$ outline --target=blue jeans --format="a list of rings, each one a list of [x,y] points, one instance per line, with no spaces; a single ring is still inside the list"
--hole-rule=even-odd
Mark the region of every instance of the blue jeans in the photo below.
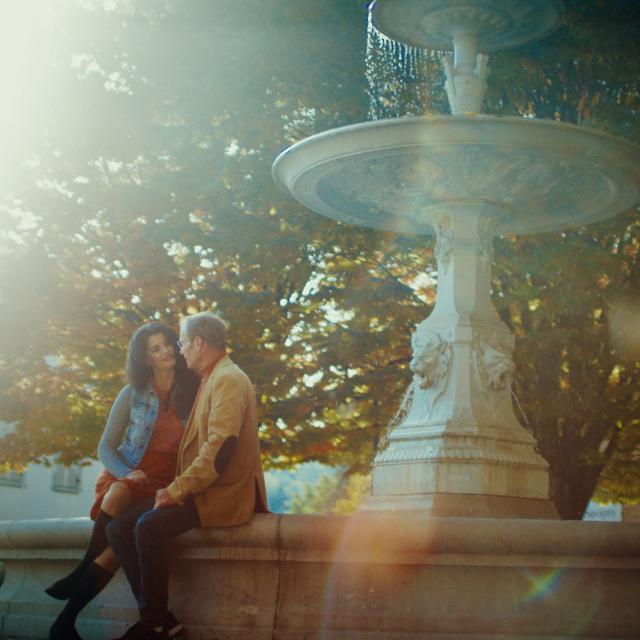
[[[139,606],[141,620],[147,621],[155,626],[163,626],[168,605],[169,556],[169,545],[173,538],[201,525],[194,501],[190,496],[183,504],[154,509],[154,497],[134,506],[113,519],[107,526],[107,538],[125,573]]]

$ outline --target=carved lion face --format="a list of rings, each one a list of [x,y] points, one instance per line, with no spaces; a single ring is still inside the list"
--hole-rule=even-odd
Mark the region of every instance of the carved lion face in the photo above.
[[[413,346],[414,354],[410,364],[410,368],[414,374],[421,378],[421,388],[428,388],[437,382],[445,376],[448,368],[450,347],[449,343],[438,334],[434,332],[429,332],[418,336],[414,333]]]

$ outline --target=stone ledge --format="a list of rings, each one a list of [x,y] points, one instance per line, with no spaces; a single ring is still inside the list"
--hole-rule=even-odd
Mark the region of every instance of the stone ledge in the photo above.
[[[425,517],[421,514],[363,513],[349,517],[260,514],[247,526],[225,529],[199,529],[180,538],[172,570],[171,607],[187,627],[184,640],[299,639],[399,640],[471,638],[476,640],[586,637],[607,639],[640,637],[640,618],[635,607],[640,598],[640,523],[616,523]],[[0,638],[47,638],[47,629],[61,605],[44,594],[42,588],[68,570],[81,556],[92,526],[88,518],[68,520],[0,521],[0,558],[6,566],[6,578],[0,588]],[[85,639],[101,640],[121,633],[136,617],[135,605],[122,574],[82,614],[77,628]]]
[[[233,553],[248,558],[265,553],[265,559],[272,559],[274,551],[335,551],[336,547],[364,554],[376,553],[382,549],[389,553],[504,555],[542,554],[580,556],[634,556],[640,558],[640,523],[596,522],[518,519],[464,518],[436,518],[413,513],[364,512],[352,516],[257,514],[249,525],[238,527],[194,530],[178,539],[177,543],[183,554],[200,554],[228,552],[227,559],[233,559]],[[85,546],[93,523],[87,518],[0,521],[0,551],[4,556],[21,557],[23,552],[36,553],[53,558]]]

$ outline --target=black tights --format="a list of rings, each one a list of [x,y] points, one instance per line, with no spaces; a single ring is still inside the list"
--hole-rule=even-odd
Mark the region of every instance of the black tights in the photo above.
[[[87,570],[93,562],[104,550],[108,546],[108,542],[106,534],[106,527],[114,517],[100,510],[96,518],[88,546],[84,556],[80,562],[70,573],[53,584],[44,590],[52,597],[61,600],[67,600],[72,594],[75,588]]]

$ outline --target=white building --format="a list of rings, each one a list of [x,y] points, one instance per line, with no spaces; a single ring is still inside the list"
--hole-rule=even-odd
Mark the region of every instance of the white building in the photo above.
[[[39,464],[30,464],[24,473],[12,472],[0,474],[0,520],[14,520],[87,516],[94,499],[96,478],[102,468],[100,462],[92,461],[86,466],[75,465],[68,467],[58,465],[46,466]]]
[[[588,521],[602,521],[619,522],[623,520],[623,509],[621,504],[601,504],[594,501],[590,501],[581,520]]]

